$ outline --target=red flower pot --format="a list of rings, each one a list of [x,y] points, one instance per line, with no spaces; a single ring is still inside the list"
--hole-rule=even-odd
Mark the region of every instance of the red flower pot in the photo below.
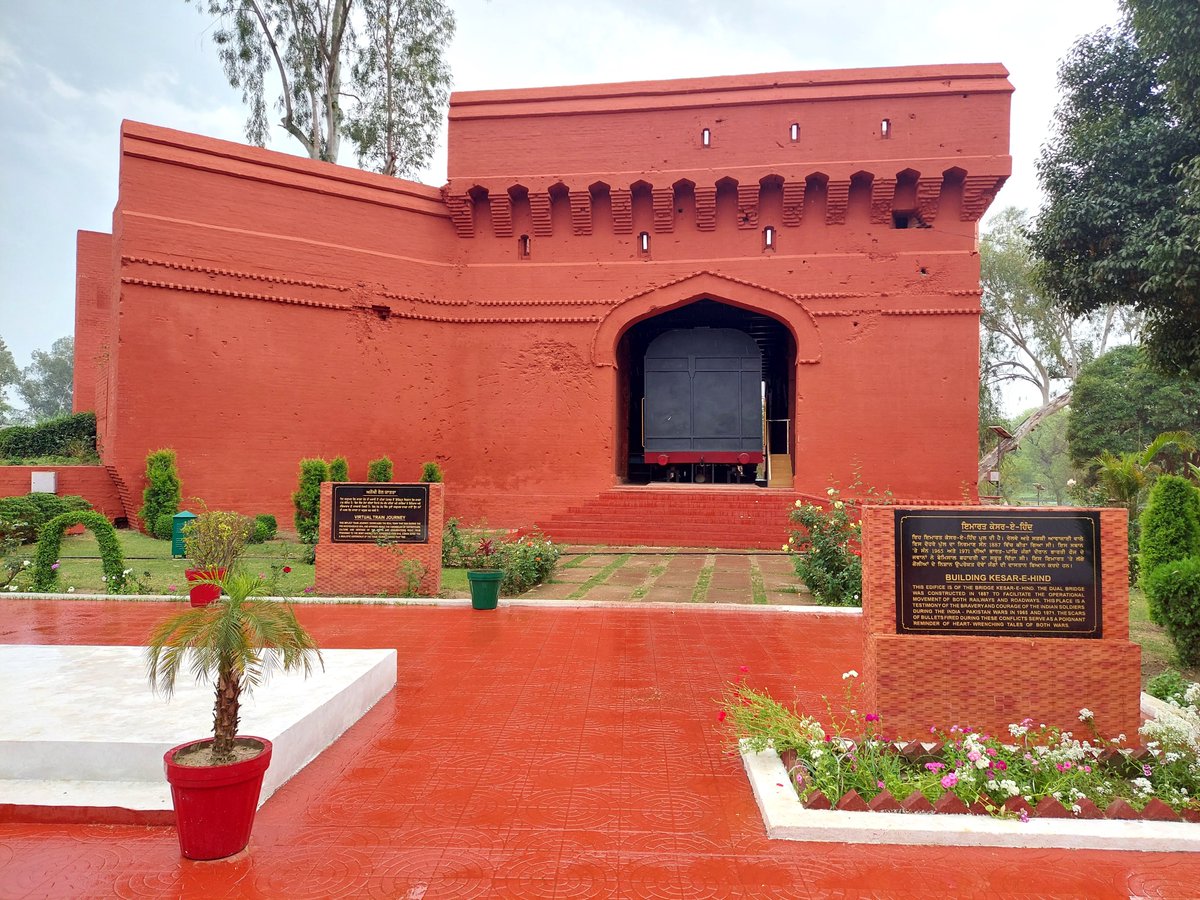
[[[221,590],[218,585],[210,584],[192,584],[189,594],[190,602],[193,607],[200,607],[208,605],[220,598]],[[185,574],[189,583],[208,578],[223,578],[226,570],[222,567],[215,570],[208,570],[186,569]]]
[[[265,771],[271,762],[272,742],[260,737],[239,736],[238,740],[253,740],[264,746],[262,752],[254,758],[220,766],[182,766],[173,761],[178,752],[198,745],[211,743],[212,739],[193,741],[173,748],[164,754],[164,767],[171,791],[181,852],[184,857],[197,860],[219,859],[238,853],[248,845]]]

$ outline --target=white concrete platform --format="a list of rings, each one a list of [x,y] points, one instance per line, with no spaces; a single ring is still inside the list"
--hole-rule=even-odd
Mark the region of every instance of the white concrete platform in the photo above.
[[[211,735],[214,696],[211,684],[197,684],[185,669],[177,682],[175,694],[169,701],[151,692],[146,676],[145,649],[140,647],[0,645],[0,796],[0,806],[54,807],[93,811],[94,821],[120,821],[119,810],[159,813],[171,810],[170,792],[163,773],[163,753],[177,744]],[[274,743],[273,759],[264,781],[259,805],[342,734],[394,686],[396,679],[396,650],[322,650],[324,666],[307,679],[298,674],[275,674],[242,702],[240,733],[265,737]],[[89,821],[84,811],[71,820]]]
[[[1200,827],[1195,824],[1139,821],[1032,818],[1027,822],[974,815],[805,810],[777,754],[772,750],[755,753],[743,750],[742,757],[769,838],[796,841],[882,844],[1127,850],[1171,852],[1200,850]]]

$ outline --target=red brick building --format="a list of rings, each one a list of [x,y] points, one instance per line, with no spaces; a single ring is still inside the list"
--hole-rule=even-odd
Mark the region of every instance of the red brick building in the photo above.
[[[449,184],[436,188],[133,122],[122,127],[119,195],[111,234],[79,233],[75,407],[97,411],[102,458],[133,496],[140,492],[146,451],[167,445],[178,451],[185,496],[202,496],[212,506],[275,514],[287,522],[300,457],[346,455],[357,480],[372,457],[391,455],[399,480],[416,478],[423,460],[439,460],[445,469],[447,514],[507,526],[543,520],[631,481],[750,479],[757,456],[676,455],[643,452],[650,346],[662,333],[708,328],[748,333],[762,353],[763,440],[772,487],[814,495],[855,478],[904,498],[961,502],[975,495],[979,302],[978,222],[1008,174],[1009,81],[1000,65],[957,65],[796,73],[456,94],[450,100]]]

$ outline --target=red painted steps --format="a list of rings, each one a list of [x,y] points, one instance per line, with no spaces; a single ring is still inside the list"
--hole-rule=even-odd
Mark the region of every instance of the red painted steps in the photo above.
[[[779,550],[788,537],[788,513],[800,495],[792,491],[744,486],[633,486],[610,489],[591,500],[537,523],[538,527],[558,543],[626,546],[672,546]]]

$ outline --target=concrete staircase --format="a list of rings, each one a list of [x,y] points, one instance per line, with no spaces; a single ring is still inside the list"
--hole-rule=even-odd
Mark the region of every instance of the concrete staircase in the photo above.
[[[794,491],[747,486],[691,486],[658,485],[620,487],[604,492],[594,499],[536,523],[555,542],[567,544],[664,547],[668,546],[779,550],[788,536],[788,514],[798,496]]]

